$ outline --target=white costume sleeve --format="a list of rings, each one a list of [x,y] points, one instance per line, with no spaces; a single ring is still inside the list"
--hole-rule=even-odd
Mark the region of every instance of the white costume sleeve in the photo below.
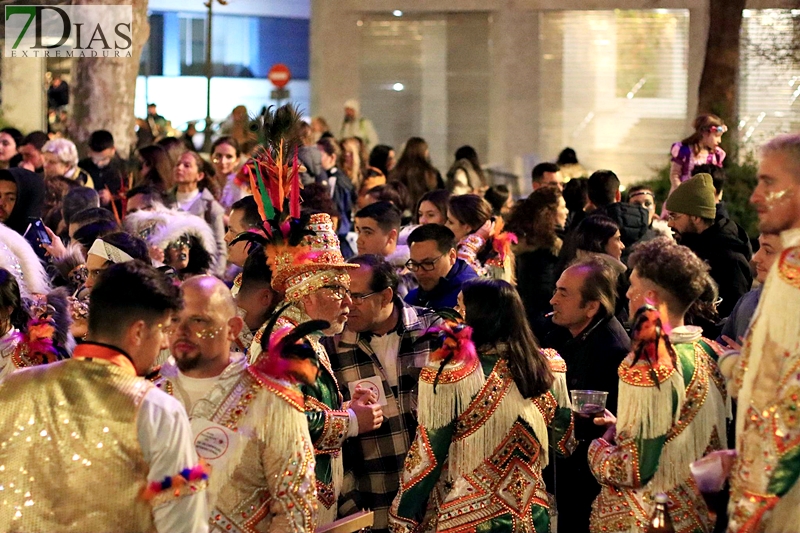
[[[176,475],[185,469],[194,467],[198,462],[188,418],[183,407],[176,399],[157,389],[153,389],[146,394],[141,405],[137,422],[138,439],[142,449],[145,460],[150,467],[148,481],[162,481],[167,477]],[[207,533],[209,514],[205,490],[170,500],[154,507],[153,516],[156,529],[159,533]]]

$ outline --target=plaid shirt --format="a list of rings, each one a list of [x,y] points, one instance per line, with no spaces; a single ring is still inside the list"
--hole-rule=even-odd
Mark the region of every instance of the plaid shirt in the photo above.
[[[387,404],[383,407],[384,421],[380,428],[346,441],[343,447],[345,479],[339,502],[339,512],[341,517],[364,508],[375,511],[374,532],[388,531],[388,510],[399,488],[399,481],[407,451],[414,438],[417,424],[416,418],[418,379],[430,353],[430,342],[413,343],[432,326],[442,321],[432,310],[408,305],[397,298],[394,303],[401,311],[396,331],[400,337],[397,359],[398,386],[391,387],[382,366],[369,343],[370,335],[345,330],[342,335],[323,339],[344,398],[350,400],[349,383],[376,376],[381,377]]]

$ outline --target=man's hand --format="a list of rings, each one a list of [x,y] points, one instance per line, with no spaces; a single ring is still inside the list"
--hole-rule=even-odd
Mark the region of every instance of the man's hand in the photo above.
[[[112,200],[112,194],[108,188],[105,188],[98,191],[98,194],[101,205],[108,205]]]
[[[51,240],[51,244],[41,243],[41,247],[45,249],[47,254],[55,259],[60,259],[67,255],[67,250],[60,238],[48,227],[44,226],[45,231]]]
[[[373,402],[374,394],[368,391],[368,395],[359,395],[357,399],[353,399],[350,403],[350,408],[355,412],[358,423],[359,434],[368,432],[379,428],[383,422],[383,418],[382,407],[378,404]]]

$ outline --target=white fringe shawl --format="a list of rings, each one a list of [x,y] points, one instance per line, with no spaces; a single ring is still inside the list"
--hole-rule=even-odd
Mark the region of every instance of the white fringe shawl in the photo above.
[[[555,397],[560,408],[572,409],[572,405],[566,380],[566,374],[563,372],[553,372],[555,378],[552,386],[552,390]]]
[[[509,388],[490,417],[476,430],[467,436],[451,443],[448,459],[448,473],[450,480],[454,481],[473,471],[481,464],[496,453],[497,448],[520,417],[530,425],[541,448],[539,459],[540,467],[544,468],[548,463],[548,450],[549,442],[546,422],[541,412],[532,399],[524,399],[512,379]]]
[[[659,387],[653,386],[637,386],[628,384],[620,379],[617,421],[618,432],[624,432],[634,438],[652,439],[666,435],[677,420],[685,400],[685,389],[680,364],[675,370]],[[673,405],[673,392],[677,398],[677,405]]]
[[[655,492],[667,492],[686,480],[691,476],[690,463],[703,457],[711,442],[715,429],[724,449],[726,446],[726,415],[727,411],[725,399],[713,381],[707,376],[708,390],[702,406],[689,424],[674,438],[665,443],[659,459],[658,469],[648,485]],[[708,374],[709,370],[706,362],[702,362],[696,359],[697,371]]]
[[[482,367],[479,362],[475,368],[468,376],[454,383],[445,383],[439,382],[434,393],[434,385],[422,379],[419,380],[418,409],[418,423],[430,430],[436,430],[448,425],[464,412],[474,397],[481,389],[485,382]],[[457,371],[462,365],[446,365],[442,375],[449,372]],[[438,373],[438,365],[429,365],[428,369]]]
[[[271,455],[288,457],[302,447],[302,438],[311,443],[307,420],[304,413],[297,410],[276,394],[263,388],[258,392],[240,421],[236,433],[241,437],[236,448],[230,452],[231,456],[219,470],[213,470],[209,476],[208,492],[209,508],[213,508],[217,496],[222,488],[230,482],[233,474],[240,465],[248,442],[253,439],[258,439],[264,442]],[[339,478],[341,482],[342,474],[340,470]],[[339,465],[341,471],[341,459]]]

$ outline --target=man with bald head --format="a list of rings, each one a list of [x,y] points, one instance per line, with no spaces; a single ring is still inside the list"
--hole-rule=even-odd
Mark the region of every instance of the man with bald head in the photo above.
[[[184,307],[173,320],[169,334],[171,357],[162,367],[156,385],[182,402],[189,416],[195,436],[196,452],[213,467],[208,490],[212,503],[210,531],[313,531],[315,518],[314,453],[304,412],[302,398],[296,388],[275,380],[248,366],[244,354],[230,352],[230,347],[244,326],[229,290],[220,280],[210,275],[188,278],[182,285]]]

